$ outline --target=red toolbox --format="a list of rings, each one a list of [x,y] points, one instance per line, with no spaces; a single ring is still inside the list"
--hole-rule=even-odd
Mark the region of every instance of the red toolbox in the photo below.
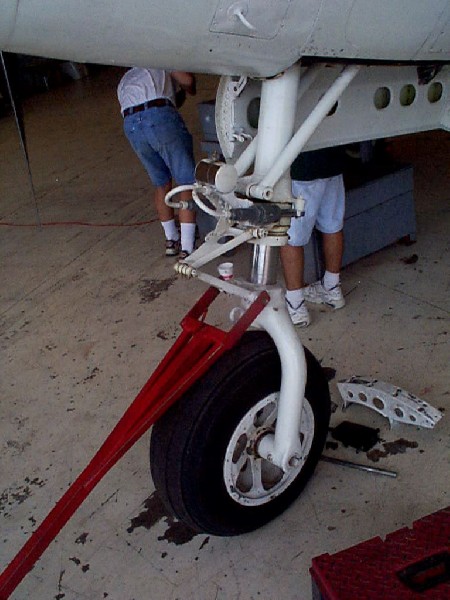
[[[333,555],[326,554],[316,557],[312,561],[311,573],[313,590],[313,600],[450,600],[450,506],[414,522],[412,528],[406,527],[388,535],[384,541],[379,537],[374,538]]]

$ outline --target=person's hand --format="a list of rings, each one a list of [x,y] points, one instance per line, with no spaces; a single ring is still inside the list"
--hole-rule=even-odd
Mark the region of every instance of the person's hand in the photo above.
[[[180,89],[176,91],[175,96],[175,103],[177,108],[179,109],[184,103],[186,99],[186,93],[184,89]]]
[[[196,80],[194,74],[192,73],[181,71],[172,71],[171,74],[172,78],[178,83],[181,88],[191,95],[196,95]]]

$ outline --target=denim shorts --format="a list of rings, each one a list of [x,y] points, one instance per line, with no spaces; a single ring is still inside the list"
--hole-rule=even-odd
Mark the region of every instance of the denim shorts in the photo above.
[[[308,243],[314,227],[323,233],[338,233],[343,227],[345,208],[345,192],[342,174],[330,178],[307,181],[292,180],[292,192],[294,197],[302,197],[305,201],[305,216],[291,219],[291,225],[288,231],[289,245],[296,246],[304,246]]]
[[[178,111],[169,105],[162,107],[151,107],[146,110],[124,117],[124,132],[131,145],[143,164],[153,184],[158,187],[166,184],[173,179],[177,185],[185,185],[194,183],[195,162],[193,152],[193,144],[192,137]]]

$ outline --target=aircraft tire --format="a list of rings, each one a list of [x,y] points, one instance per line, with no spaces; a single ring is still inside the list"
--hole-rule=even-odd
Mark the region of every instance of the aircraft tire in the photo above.
[[[274,343],[266,332],[252,331],[245,334],[238,345],[222,356],[194,386],[157,421],[152,430],[150,449],[151,474],[157,491],[169,511],[193,530],[220,536],[238,535],[258,528],[279,515],[297,498],[310,478],[322,453],[329,425],[331,406],[328,385],[320,365],[311,353],[305,348],[307,364],[307,382],[300,431],[305,459],[299,466],[285,473],[256,454],[257,439],[266,432],[273,430],[281,378],[280,362]]]

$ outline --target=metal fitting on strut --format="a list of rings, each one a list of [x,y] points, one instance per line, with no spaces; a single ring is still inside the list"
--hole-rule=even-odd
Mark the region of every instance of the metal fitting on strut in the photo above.
[[[274,204],[266,203],[267,204],[259,203],[250,207],[240,208],[232,208],[229,212],[231,221],[245,221],[257,226],[266,225],[277,222],[280,220],[282,213],[280,207]]]
[[[196,180],[199,184],[206,185],[212,185],[220,193],[230,193],[235,189],[238,177],[237,171],[233,165],[208,159],[203,159],[196,165],[195,176]]]
[[[174,270],[180,275],[182,275],[189,278],[197,276],[196,275],[196,270],[190,265],[184,262],[177,262],[174,266]]]

